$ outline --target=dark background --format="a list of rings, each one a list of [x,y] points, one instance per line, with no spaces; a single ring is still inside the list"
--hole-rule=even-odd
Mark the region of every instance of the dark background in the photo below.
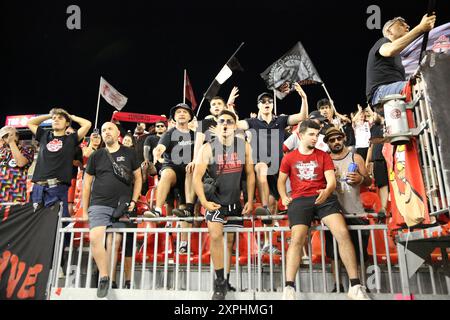
[[[223,85],[219,94],[226,98],[234,84],[241,88],[237,104],[241,118],[256,110],[256,96],[267,89],[259,74],[300,40],[304,46],[334,100],[338,111],[348,113],[356,108],[356,103],[365,104],[365,73],[367,54],[374,42],[381,37],[381,30],[369,30],[366,25],[368,5],[377,4],[381,9],[381,27],[387,19],[400,15],[407,19],[411,28],[418,24],[427,7],[427,0],[369,1],[249,1],[239,0],[202,2],[198,1],[64,1],[1,1],[1,22],[2,48],[1,61],[2,85],[0,125],[4,124],[6,115],[46,113],[53,107],[60,106],[72,113],[94,121],[99,83],[101,75],[129,99],[123,111],[167,115],[170,107],[183,100],[183,69],[187,69],[198,102],[215,76],[242,41],[246,42],[237,56],[246,72],[236,73]],[[66,26],[67,6],[75,4],[81,7],[81,30],[69,30]],[[300,98],[294,93],[278,103],[278,113],[295,113],[300,109]],[[317,100],[327,96],[319,85],[304,86],[309,99],[310,111],[314,110]],[[437,0],[437,26],[449,20],[449,1]],[[109,119],[115,109],[102,99],[100,103],[99,124]],[[206,116],[209,106],[205,100],[200,117]]]

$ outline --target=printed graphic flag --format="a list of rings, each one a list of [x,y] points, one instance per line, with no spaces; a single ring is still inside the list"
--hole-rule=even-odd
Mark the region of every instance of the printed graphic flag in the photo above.
[[[210,86],[205,94],[205,97],[209,100],[210,100],[215,96],[216,96],[219,90],[221,85],[228,79],[230,78],[233,73],[233,71],[244,71],[238,60],[235,56],[232,56],[229,61],[225,64],[221,70],[215,78],[213,82]]]
[[[194,94],[192,85],[186,71],[185,76],[185,98],[191,102],[192,111],[193,109],[194,111],[197,106],[197,102]]]
[[[120,111],[126,105],[128,98],[123,95],[119,92],[102,77],[101,76],[100,89],[100,93],[103,98],[111,105],[115,107],[116,109]]]
[[[278,98],[282,99],[295,89],[290,85],[297,81],[301,85],[321,83],[323,82],[318,73],[301,42],[297,42],[294,47],[287,52],[280,58],[272,64],[263,72],[260,75],[265,82],[268,89],[272,91],[274,89]],[[290,88],[288,92],[280,90],[283,85],[283,89],[288,83]]]

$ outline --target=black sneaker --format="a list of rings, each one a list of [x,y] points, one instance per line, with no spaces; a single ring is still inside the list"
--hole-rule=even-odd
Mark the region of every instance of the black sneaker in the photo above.
[[[214,283],[214,292],[212,298],[212,300],[225,300],[225,297],[227,292],[228,284],[226,279],[221,279],[223,280],[216,279]]]
[[[236,292],[236,288],[232,286],[231,285],[228,281],[227,283],[227,291],[230,292]]]
[[[109,278],[107,275],[106,277],[102,277],[99,282],[97,292],[97,297],[99,298],[103,298],[107,296],[109,287]]]
[[[256,216],[268,216],[272,215],[272,214],[268,208],[264,207],[258,207],[255,211]],[[262,223],[267,224],[271,224],[273,222],[272,219],[261,219]]]
[[[341,293],[345,293],[343,285],[342,284],[339,286],[340,292]],[[333,293],[337,293],[337,286],[335,283],[334,288],[331,292]]]
[[[118,289],[118,286],[116,282],[114,281],[112,281],[111,288],[114,289]]]
[[[161,213],[160,212],[155,210],[156,209],[152,209],[148,211],[145,211],[143,214],[143,216],[146,218],[159,218],[161,217]]]
[[[185,209],[182,209],[176,208],[172,210],[172,213],[178,217],[182,218],[191,217],[192,215],[192,214],[189,210]]]
[[[130,289],[131,287],[131,282],[132,281],[128,280],[124,282],[126,283],[125,284],[124,288],[126,289]]]

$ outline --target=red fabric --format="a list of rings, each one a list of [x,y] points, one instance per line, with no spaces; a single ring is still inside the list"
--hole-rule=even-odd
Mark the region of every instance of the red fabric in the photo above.
[[[288,147],[284,144],[283,145],[283,152],[289,152],[290,151]]]
[[[318,195],[317,191],[326,188],[326,180],[324,174],[325,171],[332,170],[334,171],[334,164],[329,154],[318,149],[314,149],[313,153],[309,155],[302,155],[298,149],[284,156],[280,167],[280,171],[288,175],[290,179],[292,190],[291,197],[294,199],[303,196],[311,196]]]
[[[196,110],[195,109],[197,106],[197,104],[193,90],[193,88],[188,76],[186,72],[185,90],[186,98],[186,99],[190,101],[191,102],[192,110]]]
[[[143,114],[126,112],[114,112],[111,121],[137,122],[150,123],[154,123],[158,121],[162,121],[167,122],[167,118],[156,115]]]

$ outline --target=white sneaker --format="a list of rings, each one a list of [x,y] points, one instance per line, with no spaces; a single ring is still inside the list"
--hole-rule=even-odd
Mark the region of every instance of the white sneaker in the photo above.
[[[371,300],[367,294],[366,289],[365,287],[359,284],[354,286],[349,287],[348,296],[350,299],[355,300]]]
[[[295,288],[294,288],[290,286],[286,286],[283,291],[282,301],[283,300],[296,300],[296,293]]]

